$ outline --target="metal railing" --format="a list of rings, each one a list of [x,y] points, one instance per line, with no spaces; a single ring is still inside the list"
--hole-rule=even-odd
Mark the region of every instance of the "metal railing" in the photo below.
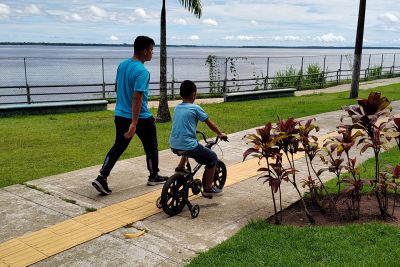
[[[298,90],[322,88],[343,83],[350,82],[352,74],[351,66],[352,56],[346,55],[307,56],[289,57],[216,57],[211,55],[207,58],[171,58],[168,63],[168,69],[172,71],[168,73],[168,95],[173,98],[177,95],[180,82],[186,79],[191,79],[196,83],[200,94],[221,95],[227,92],[265,90],[292,87]],[[120,58],[86,58],[61,59],[49,58],[0,58],[0,104],[13,104],[55,102],[78,100],[110,99],[115,98],[114,82],[115,74]],[[396,66],[396,54],[372,54],[364,55],[360,78],[366,80],[396,77],[400,76],[400,66]],[[154,59],[148,66],[153,80],[158,80],[158,60]],[[150,96],[159,96],[159,82],[150,82]]]

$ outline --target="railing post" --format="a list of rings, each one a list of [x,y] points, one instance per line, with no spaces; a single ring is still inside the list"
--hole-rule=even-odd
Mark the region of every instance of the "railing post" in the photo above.
[[[396,54],[394,53],[393,65],[392,68],[391,72],[391,76],[394,77],[394,73],[396,60]]]
[[[174,89],[175,78],[174,77],[174,68],[175,60],[176,59],[172,58],[172,75],[171,90],[172,100],[176,99],[175,98]]]
[[[269,72],[270,56],[269,58],[268,56],[267,61],[266,76],[264,80],[264,89],[268,89],[269,85]]]
[[[342,65],[343,54],[342,56],[341,54],[340,58],[340,62],[339,71],[338,69],[339,74],[338,77],[339,75],[337,83],[340,84],[341,80]]]
[[[224,80],[223,91],[224,95],[228,90],[227,89],[227,82],[228,66],[228,58],[225,57],[225,69]]]
[[[28,104],[31,104],[32,100],[31,102],[30,88],[28,84],[27,75],[27,68],[26,63],[26,59],[24,56],[24,71],[25,75],[26,89],[27,100]]]
[[[384,55],[382,52],[381,60],[380,71],[379,73],[379,77],[380,79],[383,72],[383,65]]]
[[[369,54],[368,66],[366,72],[366,80],[369,79],[369,75],[371,60],[371,54]]]
[[[302,86],[303,74],[304,61],[304,57],[302,55],[301,62],[301,66],[300,73],[297,86],[297,90],[300,90]]]
[[[326,61],[326,54],[324,57],[323,71],[322,74],[322,80],[321,85],[323,89],[324,87],[325,79],[325,75]]]
[[[104,58],[102,58],[102,99],[105,99],[105,81],[104,66]]]

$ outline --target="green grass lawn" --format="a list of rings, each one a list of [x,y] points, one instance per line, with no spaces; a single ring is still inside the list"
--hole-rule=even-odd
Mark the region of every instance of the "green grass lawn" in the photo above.
[[[66,172],[94,165],[101,164],[106,154],[113,143],[114,137],[113,113],[109,111],[45,115],[17,116],[0,118],[0,187],[11,185],[47,176]],[[343,106],[355,103],[355,100],[348,99],[349,92],[344,93],[324,94],[285,98],[266,99],[251,101],[203,105],[203,107],[212,119],[227,133],[239,131],[261,125],[269,121],[275,121],[278,115],[285,118],[289,116],[300,117],[339,109]],[[168,140],[171,123],[157,124],[159,148],[161,150],[168,148]],[[121,159],[144,155],[143,150],[138,138],[134,138],[126,152],[122,155]],[[400,99],[400,84],[375,88],[391,100]],[[360,90],[360,97],[366,97],[370,91]],[[205,130],[204,124],[199,126],[199,130]],[[153,110],[153,115],[157,111]]]
[[[386,165],[389,164],[394,167],[400,164],[400,151],[396,144],[396,146],[385,152],[381,154],[379,162],[381,171],[387,171]],[[376,178],[374,177],[375,173],[375,158],[370,158],[361,164],[360,169],[362,174],[361,177],[363,179],[368,179],[372,180]],[[337,178],[334,178],[325,183],[328,192],[336,194],[338,190],[337,183]],[[365,185],[363,188],[362,192],[367,193],[372,192],[372,187]],[[347,184],[342,184],[341,189],[347,186]]]
[[[264,221],[256,221],[249,224],[228,240],[195,258],[188,266],[298,266],[399,266],[400,247],[396,245],[400,239],[400,228],[380,223],[364,224],[351,224],[343,226],[331,226],[327,227],[315,226],[300,227],[292,226],[278,226],[269,224]]]

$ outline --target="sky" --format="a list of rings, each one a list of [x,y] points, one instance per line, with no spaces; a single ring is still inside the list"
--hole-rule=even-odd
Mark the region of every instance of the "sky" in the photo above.
[[[171,45],[210,45],[235,46],[354,46],[357,22],[359,0],[213,0],[202,0],[202,18],[197,18],[182,7],[178,0],[167,0],[167,43]],[[49,1],[39,0],[35,1],[25,0],[0,0],[0,42],[41,42],[131,44],[137,35],[149,35],[159,44],[161,0],[140,1],[136,0],[59,0]],[[376,0],[367,2],[364,42],[365,46],[400,46],[400,0]]]

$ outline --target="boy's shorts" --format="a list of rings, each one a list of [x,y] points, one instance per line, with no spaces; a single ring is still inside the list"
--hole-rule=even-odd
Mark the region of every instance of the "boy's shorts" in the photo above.
[[[209,168],[216,166],[218,159],[218,158],[215,152],[208,148],[207,148],[200,144],[198,144],[198,146],[192,150],[179,150],[171,148],[172,152],[178,155],[182,156],[186,156],[194,159],[199,163]]]

